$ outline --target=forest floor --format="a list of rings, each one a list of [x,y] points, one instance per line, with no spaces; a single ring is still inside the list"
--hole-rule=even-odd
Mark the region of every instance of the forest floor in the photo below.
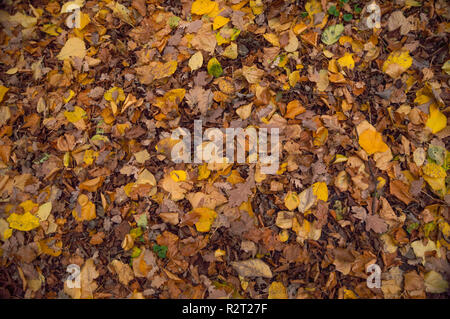
[[[449,51],[450,9],[446,0],[425,1],[407,0],[384,1],[342,0],[331,1],[259,0],[130,0],[74,1],[35,0],[29,1],[5,1],[0,10],[0,257],[0,298],[299,298],[448,298],[450,273],[450,186],[449,171],[450,57]],[[194,136],[194,120],[201,120],[203,129],[279,129],[279,142],[270,143],[270,150],[280,158],[274,174],[267,173],[261,157],[249,156],[245,162],[228,161],[176,162],[174,149],[182,144],[171,133],[182,127]],[[219,147],[204,135],[201,148],[193,148],[192,156],[211,146],[224,159]],[[249,136],[238,146],[248,151],[263,141]]]

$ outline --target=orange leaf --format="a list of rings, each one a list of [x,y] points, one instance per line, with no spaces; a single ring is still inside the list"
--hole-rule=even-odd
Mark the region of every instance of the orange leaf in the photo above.
[[[79,186],[79,187],[81,190],[85,190],[90,192],[94,192],[98,190],[98,188],[100,188],[103,182],[104,178],[102,177],[96,177],[96,178],[82,182]]]

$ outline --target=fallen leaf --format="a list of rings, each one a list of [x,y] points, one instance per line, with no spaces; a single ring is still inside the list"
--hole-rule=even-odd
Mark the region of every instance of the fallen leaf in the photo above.
[[[232,267],[236,270],[239,275],[243,277],[257,277],[272,278],[273,274],[269,266],[264,262],[260,259],[250,259],[248,260],[231,262]]]
[[[336,25],[330,26],[326,28],[322,34],[321,38],[322,42],[328,45],[332,45],[338,41],[341,35],[344,30],[344,28],[343,24],[338,24]]]
[[[288,297],[286,289],[282,283],[280,282],[272,282],[269,288],[269,292],[268,299],[288,299]]]
[[[68,39],[63,47],[57,57],[60,60],[64,60],[73,57],[77,57],[83,59],[86,55],[86,49],[85,44],[83,40],[77,37],[73,37],[69,39]]]
[[[130,281],[134,279],[134,274],[132,270],[129,265],[124,263],[119,260],[115,259],[110,264],[111,267],[113,272],[118,275],[119,281],[121,283],[126,286],[128,285]]]
[[[359,135],[359,143],[362,148],[366,151],[368,155],[371,155],[378,152],[385,152],[389,150],[389,148],[386,143],[385,144],[380,133],[373,129],[367,129]]]
[[[191,69],[191,71],[194,71],[198,69],[202,66],[203,62],[203,56],[201,52],[199,51],[197,51],[194,55],[193,54],[189,60],[188,64]]]
[[[408,50],[401,50],[397,51],[393,51],[388,57],[384,64],[381,70],[390,76],[395,79],[399,77],[403,73],[411,67],[413,61],[409,54]]]
[[[27,212],[21,215],[14,213],[10,215],[7,219],[10,228],[22,231],[29,231],[36,228],[40,226],[39,222],[39,218],[35,216],[29,212]]]

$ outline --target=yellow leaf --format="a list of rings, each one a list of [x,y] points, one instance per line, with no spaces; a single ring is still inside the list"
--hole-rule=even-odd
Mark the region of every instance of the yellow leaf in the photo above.
[[[167,63],[156,62],[152,64],[149,70],[146,70],[146,72],[150,72],[153,76],[154,80],[162,79],[171,75],[176,71],[177,67],[178,64],[176,60],[172,60],[174,61],[165,62]]]
[[[314,15],[315,14],[322,12],[322,6],[320,2],[321,1],[313,0],[309,0],[305,5],[305,9],[311,19]]]
[[[237,44],[236,43],[232,43],[227,47],[225,48],[222,54],[222,56],[224,56],[230,59],[236,59],[238,56]]]
[[[349,159],[347,157],[341,154],[336,154],[336,158],[334,162],[332,163],[334,164],[344,162],[345,162]]]
[[[8,69],[5,73],[9,75],[12,75],[17,73],[18,72],[18,68],[17,67],[13,67],[13,68]]]
[[[444,236],[446,237],[450,237],[450,226],[447,222],[443,221],[439,223],[439,228]]]
[[[405,50],[400,50],[398,51],[394,51],[389,55],[387,59],[384,63],[382,68],[383,72],[384,72],[393,78],[397,78],[404,72],[411,67],[413,61],[409,54],[409,51]]]
[[[19,206],[23,208],[24,210],[24,212],[31,212],[34,208],[39,206],[39,205],[35,203],[31,200],[27,200],[27,201],[22,202]]]
[[[187,179],[187,173],[185,171],[181,170],[174,170],[170,172],[170,176],[175,182],[184,181]]]
[[[11,214],[7,219],[10,228],[22,231],[29,231],[36,228],[40,226],[39,222],[39,218],[35,216],[28,212],[24,213],[26,214],[20,215],[19,215],[15,213]]]
[[[161,109],[161,111],[165,114],[169,111],[173,109],[176,110],[178,109],[178,104],[182,101],[184,97],[186,92],[184,88],[180,88],[178,89],[173,89],[165,93],[163,97],[157,97],[154,103],[155,106]]]
[[[43,253],[51,256],[58,257],[62,252],[62,242],[61,240],[57,240],[54,238],[48,238],[43,240],[39,241],[39,246]]]
[[[443,64],[442,69],[442,70],[446,72],[447,75],[450,75],[450,60],[448,60]]]
[[[237,170],[232,170],[231,174],[227,178],[227,182],[231,183],[233,185],[240,183],[244,183],[245,181],[246,180],[242,178]]]
[[[73,90],[69,90],[63,97],[63,99],[64,103],[68,103],[75,95],[75,92]]]
[[[279,47],[280,45],[279,40],[277,35],[273,33],[267,33],[262,36],[268,41],[268,42],[274,46]]]
[[[117,124],[116,126],[117,130],[120,134],[122,136],[125,134],[126,130],[130,128],[131,127],[130,123],[124,123],[122,124]],[[98,157],[98,154],[97,155]]]
[[[47,202],[47,203],[42,204],[39,208],[36,214],[38,217],[40,221],[46,221],[51,212],[52,208],[52,204],[51,202]]]
[[[362,148],[369,154],[367,155],[371,155],[377,152],[383,153],[389,150],[389,147],[383,142],[382,135],[378,132],[375,130],[371,128],[370,128],[362,132],[359,136],[359,143]]]
[[[428,176],[434,178],[444,178],[446,177],[446,173],[444,169],[440,166],[434,163],[427,163],[422,169],[423,173]]]
[[[383,188],[386,183],[386,181],[383,177],[379,176],[378,178],[377,176],[377,190],[379,190]]]
[[[0,240],[5,241],[12,235],[12,230],[9,226],[8,222],[5,219],[1,218],[0,219]]]
[[[202,164],[204,165],[199,166],[198,175],[198,180],[202,180],[207,179],[210,175],[211,171],[208,169],[207,164],[207,163]]]
[[[358,299],[357,295],[351,290],[347,289],[344,289],[344,299]]]
[[[328,190],[327,186],[325,182],[317,182],[312,185],[313,193],[317,198],[319,200],[321,200],[325,202],[328,200]]]
[[[290,73],[289,76],[289,84],[292,88],[293,87],[297,84],[300,79],[300,73],[297,69],[296,71]]]
[[[226,252],[224,250],[218,249],[214,252],[215,258],[218,258],[226,255]]]
[[[80,27],[76,29],[80,30],[84,29],[90,22],[91,21],[89,15],[86,13],[81,12],[80,15]]]
[[[96,208],[94,203],[90,202],[87,196],[83,194],[80,194],[78,198],[78,204],[77,206],[72,212],[73,217],[78,221],[88,221],[92,220],[96,218]],[[79,207],[80,208],[80,212],[78,212]]]
[[[69,122],[74,123],[78,122],[86,116],[86,112],[81,108],[77,106],[75,106],[73,112],[68,111],[64,111],[64,115]]]
[[[284,199],[284,203],[286,207],[290,210],[295,210],[293,209],[297,208],[300,203],[300,200],[298,194],[295,192],[289,191],[286,195]]]
[[[210,231],[211,227],[212,224],[217,216],[217,214],[214,210],[207,208],[203,207],[199,207],[190,212],[199,215],[199,219],[195,224],[197,231],[202,232],[206,232]]]
[[[215,10],[216,4],[214,1],[206,0],[197,0],[192,3],[191,12],[192,14],[201,15],[207,14]]]
[[[98,152],[97,152],[93,150],[89,149],[85,151],[83,158],[84,163],[88,164],[86,165],[91,165],[94,161],[94,159],[98,156]]]
[[[221,16],[217,16],[214,18],[213,25],[213,30],[216,30],[227,24],[230,20],[231,19]]]
[[[353,69],[355,65],[355,63],[353,59],[353,54],[346,52],[343,57],[339,58],[337,61],[342,68],[346,67],[350,69]]]
[[[69,167],[69,166],[71,162],[70,152],[66,152],[63,157],[63,163],[65,167]]]
[[[85,44],[83,40],[77,37],[73,37],[69,39],[68,39],[63,47],[57,57],[59,60],[63,60],[67,59],[71,57],[75,57],[84,58],[86,54],[86,49]]]
[[[9,88],[6,87],[2,85],[0,85],[0,101],[1,103],[5,95],[9,89]]]
[[[250,0],[250,1],[249,5],[252,10],[252,11],[254,15],[258,15],[262,13],[264,10],[264,5],[262,0]]]
[[[289,231],[285,229],[283,230],[278,234],[278,238],[280,242],[286,242],[289,238]]]
[[[123,89],[118,87],[111,87],[106,93],[105,91],[104,97],[106,101],[112,101],[117,104],[125,100],[125,95]]]
[[[284,46],[283,50],[284,49],[287,52],[294,52],[298,49],[299,43],[297,36],[295,35],[293,31],[289,31],[289,35],[288,44]]]
[[[269,288],[269,292],[268,299],[288,299],[288,297],[286,289],[282,283],[280,282],[272,282]]]
[[[328,129],[322,126],[323,127],[318,128],[317,131],[313,132],[314,139],[313,144],[316,146],[320,146],[324,145],[328,137]]]
[[[447,117],[434,105],[436,104],[431,104],[430,107],[430,113],[428,119],[426,123],[426,126],[431,129],[433,134],[434,134],[444,129],[447,125]]]
[[[201,52],[199,51],[197,51],[194,55],[193,54],[189,60],[188,64],[192,71],[199,69],[202,66],[203,62],[203,56]]]
[[[127,7],[123,5],[118,2],[112,2],[108,3],[108,7],[113,10],[113,14],[120,19],[125,22],[131,25],[133,25],[133,21],[130,16],[131,12],[130,11]]]
[[[434,163],[429,163],[422,168],[424,180],[428,183],[433,190],[438,191],[442,189],[445,189],[445,183],[446,173],[444,169],[440,166]]]

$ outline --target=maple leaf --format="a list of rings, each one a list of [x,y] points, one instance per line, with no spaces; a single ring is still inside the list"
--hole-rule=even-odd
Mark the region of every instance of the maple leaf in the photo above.
[[[213,98],[213,94],[211,90],[210,89],[206,90],[199,86],[196,86],[188,92],[185,97],[186,101],[186,103],[190,106],[194,108],[204,116],[205,115],[209,107],[211,106]]]
[[[366,230],[368,231],[372,230],[377,233],[383,233],[387,231],[388,226],[383,219],[377,216],[378,215],[374,215],[368,214],[365,220],[366,226]]]
[[[249,174],[247,178],[247,181],[243,183],[236,184],[236,188],[229,191],[228,192],[229,197],[229,201],[228,203],[229,207],[235,207],[240,205],[244,202],[247,201],[249,196],[252,195],[252,189],[255,185],[254,173],[254,169],[253,168],[249,168]]]

